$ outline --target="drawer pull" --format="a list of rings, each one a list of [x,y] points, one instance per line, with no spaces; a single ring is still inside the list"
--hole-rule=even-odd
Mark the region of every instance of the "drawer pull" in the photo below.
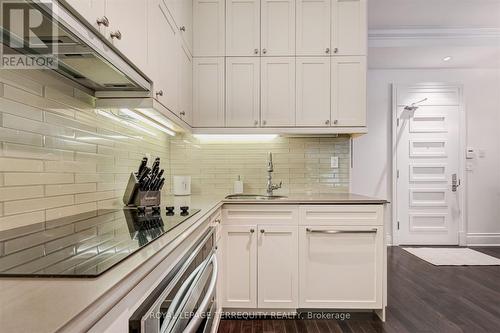
[[[362,234],[369,233],[369,234],[373,233],[377,233],[377,229],[365,230],[314,230],[307,228],[306,227],[306,231],[309,233],[329,234],[338,234],[347,233]]]

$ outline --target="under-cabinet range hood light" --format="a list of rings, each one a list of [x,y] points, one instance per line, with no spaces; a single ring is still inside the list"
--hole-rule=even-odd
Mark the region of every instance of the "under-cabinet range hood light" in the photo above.
[[[100,115],[122,124],[153,136],[157,136],[157,134],[146,128],[138,125],[132,122],[131,123],[131,119],[138,120],[167,134],[175,137],[176,133],[144,117],[140,118],[140,116],[129,110],[123,109],[117,111],[125,116],[130,118],[125,120],[123,117],[116,114],[112,111],[108,110],[97,110],[96,113]]]
[[[194,134],[193,136],[202,142],[222,142],[226,143],[239,142],[261,142],[272,141],[279,136],[276,134]]]
[[[129,110],[131,109],[121,108],[120,111],[125,114],[131,117],[147,124],[171,136],[175,136],[177,134],[171,129],[172,127],[166,128],[168,127],[164,124],[160,124],[154,120],[152,120],[142,115],[135,111]],[[168,121],[166,120],[163,122],[165,123]]]

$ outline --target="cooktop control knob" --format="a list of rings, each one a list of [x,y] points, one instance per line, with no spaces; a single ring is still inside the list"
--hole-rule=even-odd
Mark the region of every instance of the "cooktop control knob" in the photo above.
[[[142,216],[145,215],[146,211],[146,207],[140,206],[138,207],[137,208],[138,215]]]
[[[153,206],[152,208],[153,214],[158,215],[160,212],[160,207],[158,206]]]
[[[174,206],[166,206],[167,215],[174,215]]]
[[[188,215],[189,213],[189,207],[187,206],[182,206],[180,207],[181,211],[181,215]]]

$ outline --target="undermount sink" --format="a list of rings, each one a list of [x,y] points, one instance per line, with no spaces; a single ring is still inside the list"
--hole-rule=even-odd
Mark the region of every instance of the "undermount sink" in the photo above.
[[[287,196],[274,195],[270,196],[265,195],[249,194],[234,194],[226,196],[226,199],[235,200],[274,200],[287,198]]]

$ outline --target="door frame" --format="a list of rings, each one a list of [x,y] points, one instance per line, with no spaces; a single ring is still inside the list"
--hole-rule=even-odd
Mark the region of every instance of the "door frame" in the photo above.
[[[449,87],[458,88],[459,94],[459,150],[458,173],[461,183],[457,191],[459,198],[459,206],[460,216],[459,214],[458,237],[460,246],[467,246],[467,241],[466,237],[467,231],[467,191],[466,162],[466,146],[467,142],[466,119],[466,114],[463,90],[463,84],[453,83],[397,83],[391,82],[392,100],[391,116],[392,120],[392,179],[392,245],[396,246],[400,244],[399,240],[398,221],[398,202],[397,171],[398,169],[397,158],[397,92],[398,88],[409,86],[419,88],[444,88]]]

